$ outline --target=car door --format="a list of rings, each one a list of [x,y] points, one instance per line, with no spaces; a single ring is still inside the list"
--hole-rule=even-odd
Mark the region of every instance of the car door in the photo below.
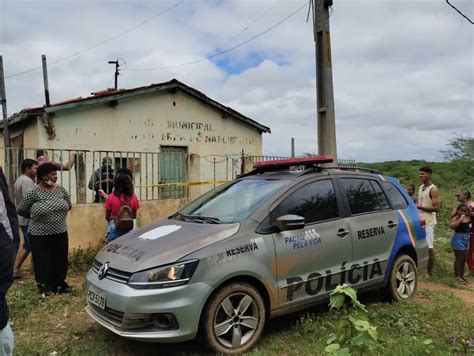
[[[342,203],[336,191],[333,180],[329,178],[310,182],[294,190],[273,209],[270,214],[270,224],[276,224],[276,218],[289,214],[303,216],[307,222],[303,229],[279,232],[273,234],[276,254],[276,271],[280,306],[283,307],[315,300],[324,297],[339,284],[341,265],[351,262],[352,248],[348,231],[349,227],[339,208]]]
[[[348,283],[359,288],[377,283],[383,280],[391,250],[395,240],[398,220],[396,212],[392,210],[388,201],[382,189],[377,181],[372,179],[356,177],[348,177],[339,179],[345,197],[347,206],[350,211],[350,227],[353,256],[353,263],[348,278]]]

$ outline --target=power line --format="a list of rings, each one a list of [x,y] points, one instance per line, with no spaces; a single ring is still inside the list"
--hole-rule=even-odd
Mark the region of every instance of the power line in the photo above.
[[[220,51],[208,56],[192,61],[175,65],[159,67],[155,68],[139,69],[127,69],[127,71],[135,71],[139,72],[154,71],[164,70],[169,69],[182,67],[196,64],[201,62],[221,55],[232,51],[243,46],[259,37],[260,37],[271,31],[283,23],[302,10],[307,4],[305,0],[304,4],[294,11],[275,24],[265,30],[234,46],[224,50]]]
[[[260,15],[255,18],[241,30],[236,34],[232,36],[229,40],[231,41],[238,37],[239,36],[244,32],[248,30],[250,27],[267,14],[282,0],[276,0],[271,6]]]
[[[446,3],[450,6],[455,10],[468,21],[472,24],[474,24],[474,22],[468,17],[459,10],[453,5],[448,1],[450,0],[446,0]]]
[[[181,0],[181,1],[177,3],[163,11],[147,19],[142,22],[127,29],[113,36],[96,43],[88,47],[83,50],[62,58],[56,60],[49,63],[49,66],[59,63],[80,55],[84,53],[102,45],[126,34],[146,24],[159,17],[164,15],[180,5],[185,1]],[[42,66],[38,66],[24,71],[15,73],[11,75],[5,76],[6,79],[14,77],[28,73],[42,68]]]

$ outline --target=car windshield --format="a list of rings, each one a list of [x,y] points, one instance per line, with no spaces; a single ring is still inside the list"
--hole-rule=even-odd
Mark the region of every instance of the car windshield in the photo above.
[[[252,214],[264,201],[272,196],[275,192],[288,183],[286,180],[246,179],[244,180],[239,180],[217,188],[202,196],[174,215],[170,218],[185,221],[216,224],[221,223],[237,223],[242,221]]]

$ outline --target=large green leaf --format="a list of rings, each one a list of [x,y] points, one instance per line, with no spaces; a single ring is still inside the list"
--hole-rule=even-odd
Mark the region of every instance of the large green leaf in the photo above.
[[[329,302],[330,309],[340,309],[344,304],[345,300],[345,296],[340,294],[336,294],[338,295],[331,295],[330,300],[330,304]]]

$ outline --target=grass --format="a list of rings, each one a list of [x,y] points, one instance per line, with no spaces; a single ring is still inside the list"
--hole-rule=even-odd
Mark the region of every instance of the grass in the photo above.
[[[460,299],[438,292],[428,292],[422,291],[417,299],[411,301],[391,304],[381,303],[372,296],[363,296],[362,300],[366,305],[369,312],[371,323],[378,328],[379,342],[373,350],[373,354],[408,355],[439,354],[440,355],[450,353],[460,345],[453,346],[449,344],[448,339],[453,336],[468,338],[473,336],[474,318],[472,306],[467,306]],[[297,355],[305,355],[324,354],[325,343],[329,334],[333,332],[339,313],[329,311],[322,307],[298,317],[296,321],[289,319],[289,328],[287,322],[275,327],[270,324],[262,342],[252,353],[256,355],[268,355],[273,353]]]
[[[150,344],[135,342],[116,336],[91,320],[84,311],[83,274],[73,274],[69,279],[76,291],[68,295],[56,295],[45,298],[40,297],[32,280],[14,284],[8,296],[11,312],[11,322],[16,338],[16,355],[45,355],[55,351],[60,355],[145,355],[153,353],[168,354],[200,354],[205,350],[198,341],[178,344]],[[378,328],[379,340],[372,352],[377,355],[387,354],[396,355],[423,355],[427,354],[440,355],[460,351],[460,343],[452,347],[448,341],[453,336],[463,339],[474,338],[474,304],[467,305],[460,299],[444,292],[420,290],[414,300],[393,304],[381,302],[379,294],[375,292],[366,293],[360,296],[360,300],[367,306],[371,323]],[[335,331],[335,325],[339,316],[338,312],[328,310],[327,306],[323,305],[306,311],[275,319],[268,322],[262,338],[251,353],[255,355],[316,355],[323,354],[328,335]]]

